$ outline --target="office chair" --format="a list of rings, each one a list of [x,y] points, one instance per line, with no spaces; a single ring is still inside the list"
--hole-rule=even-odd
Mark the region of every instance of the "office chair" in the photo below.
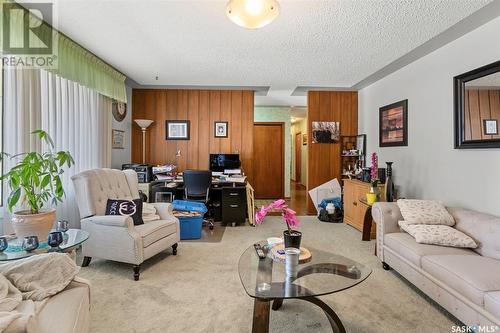
[[[184,199],[190,201],[195,201],[204,203],[208,207],[209,197],[209,193],[212,182],[212,172],[208,170],[186,170],[183,172],[184,194]],[[214,226],[214,223],[212,219],[203,219],[209,226],[210,230],[213,230]]]

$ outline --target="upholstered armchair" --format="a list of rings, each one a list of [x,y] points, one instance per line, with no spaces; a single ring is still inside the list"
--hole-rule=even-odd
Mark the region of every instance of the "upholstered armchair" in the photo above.
[[[171,247],[174,255],[177,255],[177,243],[180,239],[179,220],[172,215],[172,206],[168,203],[153,203],[161,219],[135,226],[131,217],[115,215],[109,216],[105,215],[107,199],[122,199],[131,200],[139,198],[137,174],[132,170],[96,169],[82,172],[72,177],[81,220],[81,228],[89,233],[89,239],[83,244],[82,249],[84,257],[83,266],[88,266],[93,257],[133,264],[134,280],[139,280],[141,264],[149,258]]]

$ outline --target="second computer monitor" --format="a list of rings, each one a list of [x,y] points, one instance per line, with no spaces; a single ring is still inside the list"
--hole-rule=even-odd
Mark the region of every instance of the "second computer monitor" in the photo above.
[[[239,154],[210,154],[210,158],[209,162],[210,166],[210,170],[214,172],[222,172],[227,169],[239,169],[241,165],[240,158]]]

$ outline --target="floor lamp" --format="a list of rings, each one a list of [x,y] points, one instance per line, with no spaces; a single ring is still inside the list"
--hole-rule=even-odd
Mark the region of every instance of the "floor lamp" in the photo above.
[[[146,151],[146,140],[145,142],[146,136],[146,131],[149,126],[154,122],[153,120],[141,119],[134,119],[135,123],[141,128],[142,132],[142,163],[144,164],[146,163],[145,159]]]

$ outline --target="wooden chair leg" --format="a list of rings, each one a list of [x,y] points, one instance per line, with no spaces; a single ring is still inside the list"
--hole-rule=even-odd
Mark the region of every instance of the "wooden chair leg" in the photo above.
[[[176,243],[173,245],[172,246],[173,255],[177,255],[177,250],[178,244]]]
[[[134,276],[134,280],[137,281],[139,280],[140,272],[140,266],[142,265],[135,265],[133,266]]]
[[[84,256],[82,264],[82,267],[87,267],[90,263],[92,258],[90,257]]]

